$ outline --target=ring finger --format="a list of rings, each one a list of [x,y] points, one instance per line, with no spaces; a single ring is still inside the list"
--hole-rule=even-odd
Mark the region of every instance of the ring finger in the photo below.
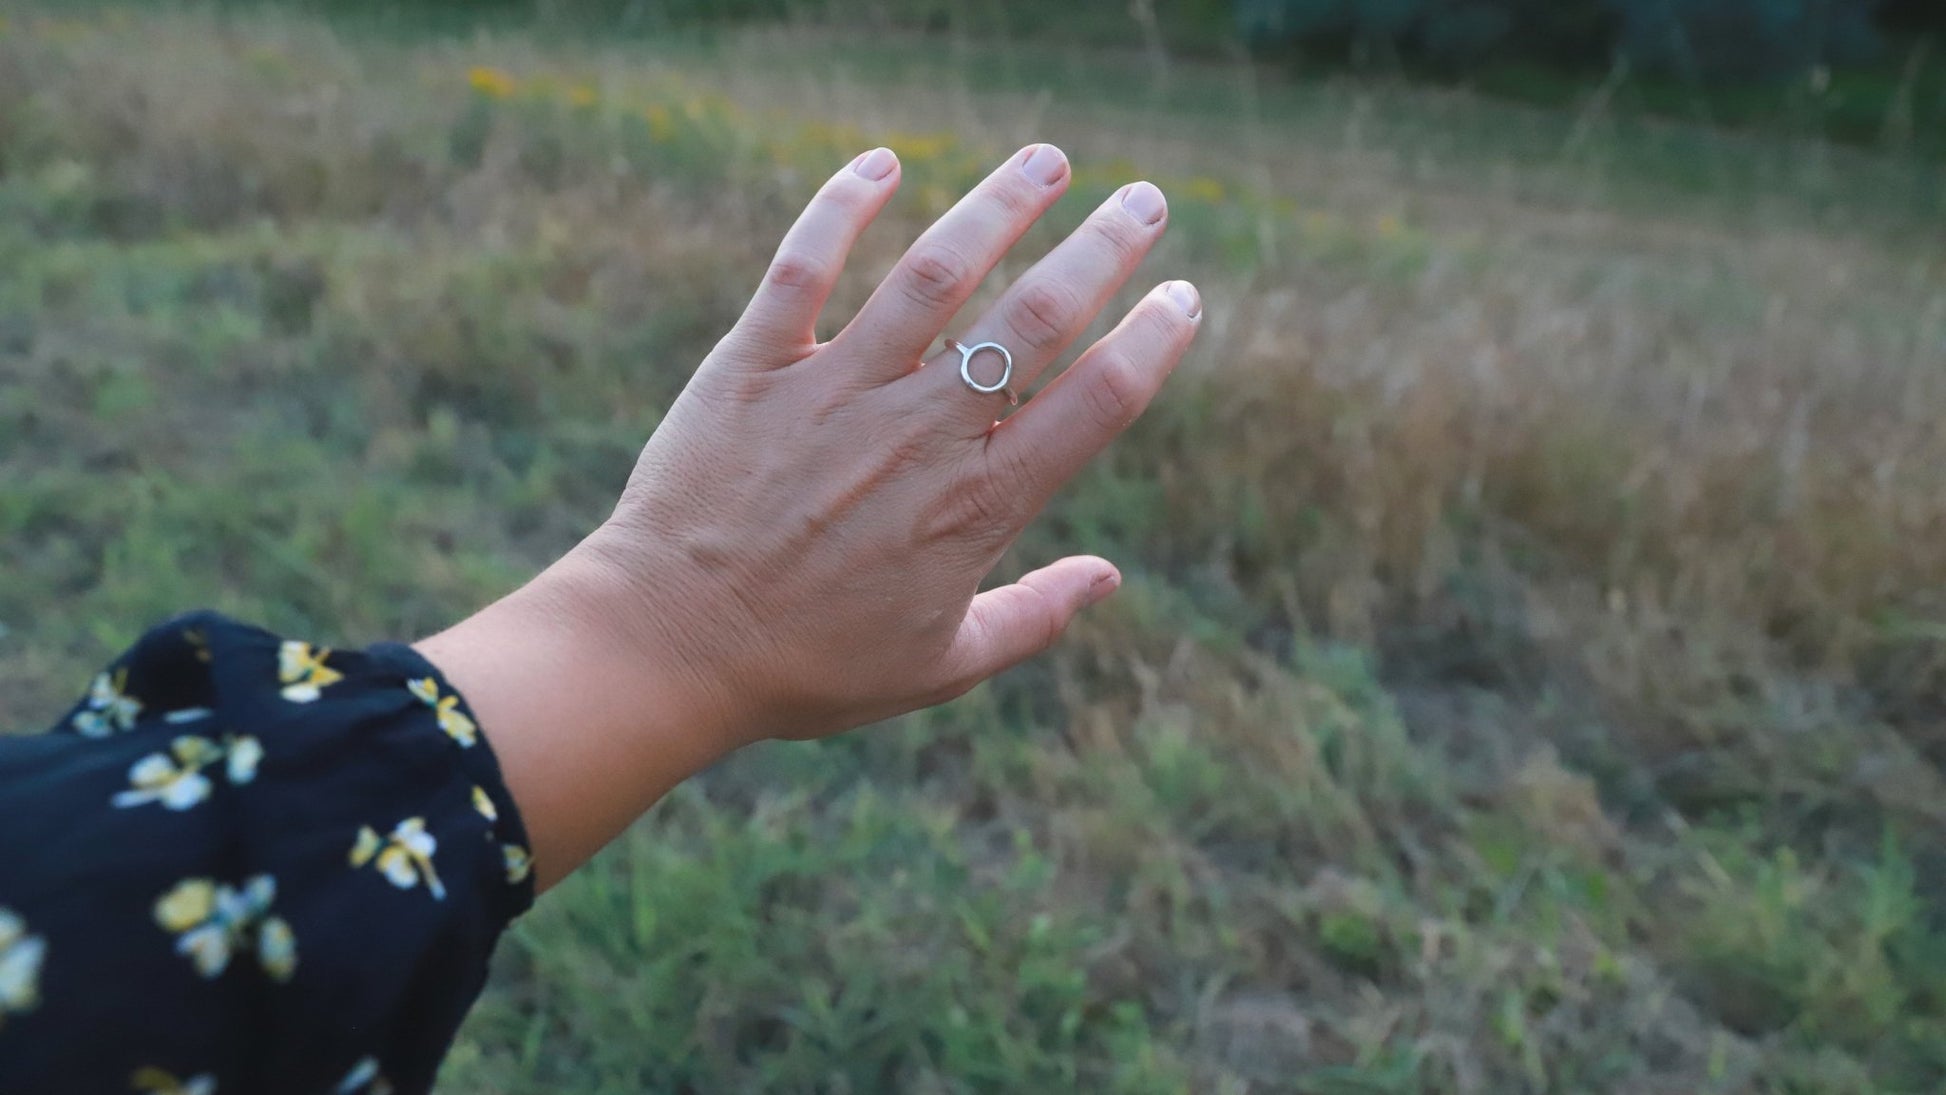
[[[1004,347],[1013,364],[1008,386],[1017,392],[1028,386],[1082,333],[1117,290],[1126,282],[1163,232],[1167,218],[1166,201],[1160,190],[1148,182],[1135,182],[1112,194],[1076,231],[1032,267],[956,339],[962,346],[975,347],[988,342]],[[949,347],[901,383],[933,385],[934,396],[961,410],[970,434],[984,433],[1010,397],[997,390],[990,394],[968,390],[961,372],[962,351]],[[1005,358],[984,350],[970,360],[968,372],[982,386],[991,386],[1004,374]]]

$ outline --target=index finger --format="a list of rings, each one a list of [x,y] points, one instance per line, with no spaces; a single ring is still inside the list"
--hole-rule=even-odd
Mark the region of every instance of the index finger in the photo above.
[[[816,347],[815,328],[819,314],[836,285],[848,254],[866,227],[890,199],[898,183],[898,160],[891,150],[882,147],[861,154],[825,183],[784,237],[756,293],[737,325],[738,333],[748,335],[759,354],[778,358],[773,364],[794,362]]]

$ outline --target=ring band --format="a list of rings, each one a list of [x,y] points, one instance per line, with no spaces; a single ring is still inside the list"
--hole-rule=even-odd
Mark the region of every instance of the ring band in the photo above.
[[[944,344],[961,355],[960,378],[973,391],[984,394],[1005,393],[1010,405],[1017,406],[1019,402],[1018,395],[1010,385],[1014,364],[1011,353],[1002,345],[990,341],[968,346],[948,337]],[[1001,356],[1003,368],[1000,378],[991,384],[982,384],[973,377],[971,367],[974,357],[984,351],[993,351]]]

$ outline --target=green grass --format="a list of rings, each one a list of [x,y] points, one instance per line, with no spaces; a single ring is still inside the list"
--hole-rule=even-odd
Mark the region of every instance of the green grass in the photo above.
[[[1079,56],[1055,72],[1025,49],[991,80],[955,49],[746,33],[702,43],[605,43],[521,34],[380,36],[295,15],[109,10],[0,25],[0,724],[27,730],[53,717],[98,663],[159,616],[203,603],[331,644],[424,634],[513,585],[599,520],[668,400],[739,308],[772,242],[818,178],[871,141],[900,148],[909,180],[832,310],[854,307],[910,236],[986,163],[1032,135],[1056,138],[1075,156],[1078,194],[1023,246],[1044,249],[1094,196],[1139,173],[1171,192],[1174,229],[1147,277],[1193,276],[1211,303],[1205,341],[1152,413],[1054,505],[1005,566],[1009,572],[1078,549],[1116,558],[1129,580],[1053,654],[949,706],[828,743],[754,748],[683,788],[515,927],[443,1077],[449,1092],[705,1090],[1271,1092],[1931,1092],[1946,1084],[1946,600],[1946,268],[1928,162],[1357,83],[1262,89],[1234,70],[1095,77],[1119,61]]]

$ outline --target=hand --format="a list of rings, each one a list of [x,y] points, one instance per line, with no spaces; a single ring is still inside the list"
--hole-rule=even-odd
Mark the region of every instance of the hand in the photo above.
[[[818,737],[947,699],[1052,645],[1079,610],[1114,592],[1120,575],[1102,559],[1072,556],[984,594],[979,583],[1055,490],[1141,413],[1186,349],[1200,322],[1200,298],[1186,282],[1165,282],[1028,404],[998,423],[1008,397],[975,392],[962,382],[956,350],[921,361],[988,272],[1065,190],[1071,173],[1059,149],[1036,144],[1008,160],[918,239],[847,327],[821,345],[814,326],[854,242],[896,190],[899,165],[883,148],[862,156],[827,182],[789,232],[746,313],[705,361],[646,447],[613,517],[565,558],[515,597],[422,646],[466,694],[501,756],[536,845],[536,863],[558,878],[676,781],[733,748],[765,736]],[[1136,182],[1119,191],[956,337],[966,345],[995,341],[1013,352],[1015,387],[1030,385],[1084,330],[1164,231],[1166,204],[1156,187]],[[998,356],[983,353],[973,367],[997,376]]]

